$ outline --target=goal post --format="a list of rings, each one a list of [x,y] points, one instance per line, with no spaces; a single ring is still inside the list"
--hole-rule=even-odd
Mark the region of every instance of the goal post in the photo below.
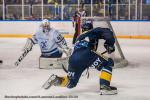
[[[107,54],[107,56],[109,56],[114,60],[115,64],[115,66],[114,64],[115,68],[120,67],[124,67],[128,65],[128,62],[125,57],[120,45],[116,36],[116,34],[112,26],[109,18],[99,17],[82,17],[79,23],[80,23],[80,34],[82,34],[82,31],[81,26],[82,28],[81,24],[82,26],[85,22],[90,21],[93,25],[94,28],[99,27],[104,28],[108,28],[113,32],[115,39],[115,52],[111,54]],[[101,53],[101,52],[105,51],[105,49],[103,45],[104,44],[104,40],[99,40],[99,43],[97,51]]]

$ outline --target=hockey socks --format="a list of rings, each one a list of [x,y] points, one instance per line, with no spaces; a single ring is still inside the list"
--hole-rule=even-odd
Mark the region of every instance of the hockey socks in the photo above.
[[[100,86],[101,84],[110,85],[110,83],[112,75],[112,67],[111,67],[107,66],[109,67],[104,67],[101,72],[100,77]]]
[[[117,94],[117,88],[112,86],[110,86],[110,83],[112,75],[112,67],[104,67],[101,72],[100,79],[100,94],[103,95],[112,95]]]

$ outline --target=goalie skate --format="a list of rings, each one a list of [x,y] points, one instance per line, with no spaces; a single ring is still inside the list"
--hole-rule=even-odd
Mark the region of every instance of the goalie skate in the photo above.
[[[117,88],[115,87],[103,85],[101,85],[100,88],[100,95],[113,95],[117,94]]]
[[[57,75],[52,74],[49,78],[44,84],[42,87],[45,89],[49,89],[50,87],[59,83],[59,79]]]

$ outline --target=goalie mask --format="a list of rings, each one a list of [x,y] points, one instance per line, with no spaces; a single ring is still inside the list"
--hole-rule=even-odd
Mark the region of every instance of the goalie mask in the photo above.
[[[50,28],[50,24],[48,20],[46,19],[44,19],[43,21],[42,19],[41,26],[43,29],[44,34],[45,32],[49,32]]]

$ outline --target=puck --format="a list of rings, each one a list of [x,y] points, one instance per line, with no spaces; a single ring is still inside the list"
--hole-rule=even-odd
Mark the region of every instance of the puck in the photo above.
[[[0,63],[3,63],[2,59],[1,61],[0,59]]]

